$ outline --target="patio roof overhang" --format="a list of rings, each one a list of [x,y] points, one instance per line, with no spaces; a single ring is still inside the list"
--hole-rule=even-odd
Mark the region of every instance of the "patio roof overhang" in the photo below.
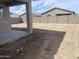
[[[9,7],[10,6],[20,5],[28,2],[31,2],[31,0],[0,0],[0,8],[4,7],[5,6]]]

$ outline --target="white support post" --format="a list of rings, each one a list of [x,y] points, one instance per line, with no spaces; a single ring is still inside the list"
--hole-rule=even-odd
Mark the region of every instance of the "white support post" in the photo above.
[[[27,2],[26,5],[26,12],[27,18],[26,16],[27,20],[26,18],[27,22],[27,29],[29,33],[32,33],[33,32],[32,23],[32,11],[31,2]]]

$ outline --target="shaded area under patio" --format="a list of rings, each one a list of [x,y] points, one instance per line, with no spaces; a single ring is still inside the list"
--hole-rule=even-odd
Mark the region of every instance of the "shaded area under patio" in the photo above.
[[[63,39],[65,35],[65,32],[57,31],[48,30],[34,29],[34,31],[31,35],[21,38],[18,40],[14,42],[12,42],[2,46],[0,46],[1,47],[0,51],[0,55],[2,55],[6,56],[7,55],[11,57],[0,57],[0,59],[7,59],[5,58],[10,59],[41,59],[39,58],[48,59],[54,59],[54,55],[57,53],[61,43],[62,43]]]
[[[10,30],[8,31],[7,31],[0,33],[0,45],[5,44],[10,42],[15,41],[22,37],[29,35],[29,33],[25,31],[20,31],[14,30]]]

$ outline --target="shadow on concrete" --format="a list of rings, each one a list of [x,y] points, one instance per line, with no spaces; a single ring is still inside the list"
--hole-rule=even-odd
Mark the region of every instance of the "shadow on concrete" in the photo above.
[[[9,55],[10,57],[6,59],[54,59],[54,57],[57,53],[59,48],[60,48],[60,44],[61,44],[65,35],[65,32],[56,31],[46,30],[38,29],[34,29],[34,30],[33,34],[30,35],[26,37],[24,37],[14,42],[12,42],[8,44],[4,45],[0,47],[0,56],[1,54],[4,55]],[[0,59],[5,59],[7,58],[3,58],[1,57]],[[20,30],[22,30],[21,28]]]

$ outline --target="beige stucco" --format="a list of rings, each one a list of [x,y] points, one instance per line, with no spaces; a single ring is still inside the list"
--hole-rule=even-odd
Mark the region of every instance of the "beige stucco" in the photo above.
[[[65,16],[46,16],[36,17],[32,17],[33,24],[34,23],[58,23],[62,24],[60,23],[65,24],[79,24],[79,15],[69,15]],[[24,15],[22,17],[21,15],[21,19],[23,20],[24,23],[26,20],[25,16],[26,17],[25,15]]]

